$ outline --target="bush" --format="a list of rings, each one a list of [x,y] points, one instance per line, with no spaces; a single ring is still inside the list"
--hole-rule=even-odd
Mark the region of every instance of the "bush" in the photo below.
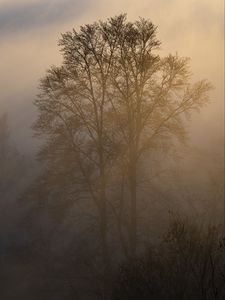
[[[171,223],[167,232],[163,237],[159,245],[155,247],[150,247],[147,253],[135,259],[132,259],[124,263],[120,268],[115,281],[113,296],[113,300],[156,299],[186,300],[195,299],[203,300],[220,299],[225,299],[224,262],[224,244],[220,243],[219,230],[213,226],[203,227],[189,222],[185,218],[176,217]]]

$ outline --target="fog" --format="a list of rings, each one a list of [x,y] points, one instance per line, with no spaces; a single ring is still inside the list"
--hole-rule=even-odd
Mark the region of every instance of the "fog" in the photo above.
[[[108,9],[108,1],[54,1],[45,1],[45,5],[40,1],[0,1],[0,34],[2,38],[0,42],[1,68],[1,97],[0,102],[1,110],[8,113],[13,134],[20,148],[27,149],[32,142],[29,128],[34,120],[35,110],[32,103],[37,93],[37,86],[46,69],[53,64],[57,65],[61,60],[57,44],[60,34],[74,27],[97,20],[106,18],[123,12],[127,13],[130,20],[135,19],[140,16],[150,19],[158,28],[158,35],[162,43],[160,51],[164,54],[178,52],[179,56],[191,57],[191,69],[195,78],[206,78],[211,81],[215,88],[212,94],[212,104],[200,115],[194,116],[192,134],[195,142],[203,139],[202,132],[208,131],[214,140],[215,132],[221,140],[223,136],[223,97],[224,69],[223,53],[224,49],[223,36],[223,4],[221,0],[213,1],[175,1],[160,1],[143,1],[137,6],[135,1],[115,1],[110,4],[110,13]],[[202,141],[206,143],[210,140],[207,135],[207,141]]]
[[[205,299],[223,299],[225,292],[221,287],[224,283],[219,275],[215,275],[215,289],[212,283],[211,272],[217,273],[221,266],[220,254],[213,250],[223,235],[224,221],[224,4],[222,0],[173,0],[169,1],[141,0],[104,1],[100,0],[45,0],[14,0],[10,1],[0,0],[0,91],[0,262],[2,266],[0,273],[3,300],[22,299],[138,299],[137,292],[131,289],[133,275],[143,263],[144,268],[149,268],[149,263],[158,268],[153,275],[142,275],[134,280],[143,284],[143,299],[163,299],[158,290],[150,293],[143,283],[143,276],[151,276],[152,282],[160,282],[161,278],[154,275],[166,268],[180,278],[179,272],[171,267],[174,263],[171,254],[177,247],[180,229],[183,234],[181,248],[192,244],[194,256],[190,250],[184,261],[193,263],[195,254],[200,265],[209,264],[213,256],[215,270],[204,271],[206,280],[203,284]],[[208,103],[191,110],[190,117],[178,119],[165,130],[174,131],[174,137],[159,135],[159,141],[153,142],[142,160],[137,160],[136,169],[132,172],[132,148],[126,141],[126,126],[110,114],[103,121],[108,136],[98,140],[100,146],[95,148],[95,139],[90,133],[90,142],[82,136],[89,135],[90,126],[80,134],[82,138],[75,140],[80,153],[73,156],[64,134],[55,137],[62,129],[47,112],[49,108],[58,113],[49,93],[47,72],[51,67],[54,73],[48,73],[51,82],[63,84],[55,75],[53,66],[68,68],[58,44],[63,35],[74,28],[79,32],[80,26],[117,16],[126,12],[128,22],[133,22],[141,18],[147,19],[156,26],[156,36],[161,43],[156,51],[160,57],[189,57],[190,85],[203,79],[210,83],[210,88],[203,86],[199,98],[209,97]],[[184,280],[183,297],[178,290],[171,296],[173,283],[163,276],[160,289],[171,299],[202,299],[197,287],[193,288],[195,294],[188,294],[195,281],[190,274],[188,280]],[[114,99],[121,97],[119,85],[108,88],[110,100],[111,89],[116,88],[110,104],[123,117],[125,107]],[[106,207],[106,220],[104,225],[104,209],[95,203],[95,194],[110,199]],[[81,121],[84,113],[91,127],[96,112],[83,104]],[[67,119],[69,126],[76,132],[76,125],[70,124],[70,112],[64,110],[66,106],[61,108]],[[50,104],[38,102],[40,92],[45,92]],[[101,160],[101,142],[103,151],[111,151],[108,161]],[[182,254],[178,250],[175,261],[184,266]],[[162,259],[156,263],[157,255],[149,258],[148,250],[157,252]],[[153,136],[158,133],[156,124],[159,117],[157,112],[153,124]],[[132,218],[132,204],[135,199],[136,216]],[[183,86],[174,93],[175,100],[182,91]],[[118,66],[118,82],[123,79]],[[69,47],[65,35],[63,47]],[[45,136],[55,126],[58,130]],[[127,276],[127,287],[121,276]],[[148,136],[143,130],[143,143]],[[99,88],[93,91],[100,97]],[[67,77],[71,83],[69,67]],[[11,283],[15,288],[14,292],[10,290]],[[99,164],[94,161],[99,154]],[[212,243],[208,246],[206,235]],[[95,97],[91,93],[92,100],[95,105]],[[170,257],[165,264],[164,256]],[[136,266],[135,259],[141,259]],[[195,274],[202,274],[201,268]],[[93,132],[98,134],[98,127]]]

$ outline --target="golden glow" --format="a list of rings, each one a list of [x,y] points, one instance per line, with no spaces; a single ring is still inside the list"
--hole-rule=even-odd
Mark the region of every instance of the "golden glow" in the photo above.
[[[59,64],[60,58],[57,42],[60,37],[60,33],[75,27],[101,19],[103,20],[111,16],[126,12],[129,19],[133,20],[142,17],[151,19],[158,28],[158,35],[162,43],[161,50],[163,54],[178,52],[179,56],[187,56],[191,58],[191,68],[194,74],[194,79],[206,78],[212,82],[215,88],[212,96],[214,104],[209,106],[201,116],[197,116],[193,123],[198,125],[200,120],[200,128],[197,132],[202,133],[201,123],[208,127],[209,131],[217,131],[222,136],[223,119],[224,61],[223,0],[182,0],[172,0],[168,1],[162,0],[117,0],[113,1],[107,0],[96,0],[76,1],[64,0],[65,10],[74,10],[74,16],[65,12],[64,16],[58,21],[52,17],[52,10],[57,10],[60,1],[46,1],[46,11],[40,16],[45,24],[28,22],[29,26],[22,29],[11,27],[10,12],[28,5],[32,12],[32,5],[43,5],[42,0],[29,1],[25,0],[14,0],[9,2],[5,0],[0,0],[0,16],[6,11],[8,15],[7,24],[10,28],[7,32],[7,26],[1,31],[0,48],[0,64],[1,74],[0,87],[1,91],[0,104],[0,109],[9,110],[14,104],[20,105],[19,95],[23,94],[26,102],[26,91],[35,96],[38,81],[48,67],[53,64]],[[20,22],[26,24],[26,16]],[[76,13],[76,8],[80,9],[80,13]],[[32,106],[30,99],[27,105]],[[39,9],[36,14],[40,14]]]

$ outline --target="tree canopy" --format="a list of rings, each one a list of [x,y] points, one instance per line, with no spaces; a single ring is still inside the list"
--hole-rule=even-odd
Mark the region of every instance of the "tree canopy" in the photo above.
[[[108,270],[110,263],[109,236],[111,223],[110,219],[113,215],[118,226],[119,238],[126,255],[135,256],[138,244],[138,225],[140,221],[138,216],[139,190],[139,180],[141,176],[141,163],[153,152],[169,151],[176,141],[184,142],[187,136],[185,118],[190,116],[193,111],[198,110],[208,102],[208,93],[212,86],[206,79],[191,84],[191,74],[189,66],[189,59],[170,54],[165,57],[160,57],[159,52],[160,42],[157,38],[157,27],[153,25],[151,21],[143,19],[133,22],[128,22],[125,15],[119,15],[104,22],[100,21],[89,25],[81,26],[79,31],[73,30],[62,35],[59,44],[63,58],[63,63],[60,67],[52,66],[41,80],[39,97],[34,101],[39,113],[38,118],[34,125],[34,129],[37,135],[45,138],[45,142],[40,154],[40,158],[44,159],[53,177],[63,179],[63,201],[88,198],[93,203],[97,214],[103,261]],[[116,198],[113,192],[116,188]]]

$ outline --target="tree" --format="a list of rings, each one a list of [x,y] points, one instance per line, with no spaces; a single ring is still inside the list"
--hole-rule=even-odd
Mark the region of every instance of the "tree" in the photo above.
[[[0,158],[3,159],[6,157],[8,145],[9,143],[9,131],[7,119],[7,116],[8,115],[4,114],[0,116]]]
[[[71,171],[70,175],[74,185],[76,182],[76,188],[80,187],[83,193],[91,198],[96,207],[99,218],[99,228],[101,240],[102,254],[104,265],[104,278],[106,278],[108,270],[110,267],[110,258],[107,239],[108,228],[106,187],[108,183],[108,173],[114,152],[111,142],[111,132],[107,131],[108,121],[109,102],[106,96],[106,92],[108,87],[111,73],[111,69],[116,43],[116,39],[107,39],[103,31],[103,25],[96,23],[82,27],[79,33],[74,30],[63,35],[60,43],[64,56],[64,61],[63,66],[59,68],[53,67],[49,70],[47,75],[41,82],[41,93],[35,103],[38,108],[40,113],[39,118],[35,125],[35,129],[38,134],[46,134],[49,138],[46,148],[42,152],[42,156],[46,158],[49,162],[62,163],[63,168],[67,168]],[[117,31],[121,29],[122,17],[110,20],[111,28]],[[65,163],[69,160],[69,164]]]
[[[91,200],[97,212],[105,279],[110,268],[109,229],[109,217],[112,209],[119,217],[120,226],[124,210],[128,214],[128,255],[136,256],[138,217],[137,213],[140,170],[141,163],[151,151],[169,149],[175,142],[174,136],[180,141],[185,141],[185,124],[184,115],[189,116],[193,110],[197,110],[207,102],[210,84],[204,80],[191,85],[188,64],[188,59],[170,55],[162,59],[155,52],[161,44],[156,37],[156,27],[149,21],[142,19],[135,22],[126,22],[126,15],[121,15],[104,22],[99,21],[91,25],[82,26],[78,32],[74,30],[63,34],[59,43],[64,59],[61,67],[51,67],[41,81],[40,88],[41,92],[35,102],[39,112],[39,116],[34,126],[36,134],[46,138],[45,145],[40,153],[40,157],[47,161],[47,166],[56,174],[64,174],[67,188],[65,195],[70,193],[70,198],[85,197]],[[125,205],[116,206],[110,193],[113,184],[112,173],[115,169],[120,176],[117,181],[122,183],[122,189],[126,188],[130,193]]]
[[[198,221],[191,221],[183,217],[177,216],[172,219],[166,232],[158,245],[150,246],[146,253],[134,259],[128,260],[120,266],[118,273],[115,279],[113,295],[112,299],[155,299],[224,299],[225,294],[223,273],[224,265],[224,248],[221,242],[221,231],[218,227],[198,225]]]
[[[161,151],[165,149],[168,151],[174,142],[174,137],[181,141],[185,141],[186,135],[184,116],[185,114],[188,118],[193,110],[198,110],[208,102],[207,94],[211,87],[209,82],[203,80],[191,85],[190,80],[190,73],[187,58],[179,58],[178,55],[161,58],[155,53],[160,43],[156,38],[156,27],[149,21],[142,19],[133,23],[126,23],[124,18],[122,32],[119,38],[113,67],[112,80],[112,88],[109,88],[107,95],[111,104],[114,114],[114,119],[117,124],[117,138],[116,142],[122,149],[122,156],[125,163],[122,168],[126,170],[127,185],[130,191],[130,222],[129,226],[130,246],[131,255],[135,255],[137,244],[137,207],[138,171],[144,156],[149,155],[149,151]]]
[[[12,154],[14,154],[12,150],[12,148],[9,142],[9,131],[7,119],[7,114],[2,114],[4,115],[0,115],[0,166],[1,164],[0,173],[0,195],[3,196],[8,183],[12,176],[11,171],[12,173]]]

